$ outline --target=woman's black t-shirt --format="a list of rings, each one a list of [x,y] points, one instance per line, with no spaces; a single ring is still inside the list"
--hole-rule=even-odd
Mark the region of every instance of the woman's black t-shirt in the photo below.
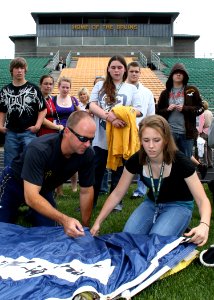
[[[161,186],[159,195],[156,203],[162,203],[178,201],[192,201],[193,197],[184,179],[190,177],[195,171],[195,167],[191,160],[187,157],[181,152],[177,151],[175,156],[175,160],[172,164],[171,172],[169,176],[163,178]],[[149,199],[154,200],[153,192],[152,192],[150,181],[149,179],[143,176],[143,166],[139,162],[139,151],[129,158],[125,166],[128,171],[133,174],[140,174],[140,178],[143,183],[149,188],[148,195]]]

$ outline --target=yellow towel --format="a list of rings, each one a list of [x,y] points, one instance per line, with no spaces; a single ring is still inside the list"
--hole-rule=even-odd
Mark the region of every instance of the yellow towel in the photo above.
[[[117,128],[113,126],[111,122],[107,122],[106,129],[108,151],[107,168],[114,170],[118,167],[123,165],[123,159],[127,160],[129,157],[139,150],[140,146],[138,135],[138,130],[136,124],[136,112],[131,106],[127,106],[117,105],[112,110],[116,116],[126,122],[127,125],[123,128]]]

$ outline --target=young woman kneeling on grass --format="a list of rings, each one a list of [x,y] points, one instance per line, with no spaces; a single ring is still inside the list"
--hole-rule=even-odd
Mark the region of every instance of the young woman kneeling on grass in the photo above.
[[[211,208],[209,200],[199,179],[194,166],[190,159],[177,149],[167,122],[163,117],[156,115],[151,115],[142,120],[139,126],[139,135],[141,146],[140,150],[131,157],[126,164],[121,178],[117,186],[107,199],[91,230],[92,235],[98,234],[100,229],[101,224],[114,208],[119,203],[126,193],[136,173],[140,175],[141,180],[149,188],[148,193],[145,199],[135,210],[131,215],[126,223],[123,231],[131,233],[151,234],[155,233],[164,236],[168,236],[172,235],[179,236],[183,234],[188,237],[192,237],[190,241],[202,247],[207,241],[208,237],[211,212]],[[200,220],[199,225],[191,229],[188,233],[184,233],[188,226],[191,220],[194,203],[195,198],[200,214]]]

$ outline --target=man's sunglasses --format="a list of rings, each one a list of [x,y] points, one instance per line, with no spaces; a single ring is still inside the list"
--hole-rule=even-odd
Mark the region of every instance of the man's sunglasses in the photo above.
[[[92,142],[94,138],[95,137],[91,138],[87,137],[79,135],[79,134],[72,129],[68,127],[68,128],[79,140],[81,142],[85,143],[89,141],[92,143]]]

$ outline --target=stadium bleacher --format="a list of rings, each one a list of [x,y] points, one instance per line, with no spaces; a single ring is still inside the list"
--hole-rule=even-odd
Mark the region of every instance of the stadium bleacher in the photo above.
[[[185,66],[189,74],[189,84],[192,84],[198,87],[203,99],[207,100],[212,111],[214,111],[214,97],[213,93],[214,79],[214,60],[206,58],[191,58],[165,57],[161,57],[162,66],[161,71],[167,78],[173,65],[178,62],[184,63]],[[106,74],[106,68],[110,57],[72,57],[77,61],[74,67],[63,69],[59,76],[64,76],[72,78],[72,85],[71,94],[77,96],[77,93],[80,88],[84,87],[88,88],[89,92],[92,90],[95,77]],[[51,57],[29,57],[26,58],[28,65],[28,71],[26,75],[26,79],[38,85],[40,77],[45,74],[49,74],[53,71],[48,66]],[[165,84],[160,80],[153,70],[149,68],[141,68],[141,72],[140,81],[153,92],[154,97],[158,100],[161,91],[165,88]],[[0,59],[0,88],[9,83],[11,80],[9,69],[10,59]],[[56,81],[53,92],[53,94],[58,94],[57,81]],[[127,62],[128,63],[137,58],[129,57],[125,57]]]
[[[110,57],[79,57],[77,61],[75,68],[66,68],[62,70],[59,77],[64,76],[71,78],[72,82],[71,94],[77,97],[77,93],[80,88],[85,87],[91,92],[93,86],[94,80],[96,76],[105,76],[106,72],[107,65]],[[164,84],[163,84],[152,70],[148,68],[141,68],[141,74],[140,81],[148,88],[152,91],[155,98],[158,99],[161,91],[165,88]],[[56,81],[53,92],[54,95],[58,93],[58,85]],[[131,57],[125,57],[127,64],[131,62],[134,59]]]
[[[42,75],[46,74],[50,74],[51,70],[51,69],[47,67],[49,63],[50,59],[49,57],[33,57],[31,58],[25,58],[27,62],[28,66],[28,70],[26,75],[26,79],[37,85],[39,84],[39,80]],[[11,59],[0,59],[0,88],[1,88],[5,85],[11,82],[11,75],[9,70],[9,66],[11,61]]]

